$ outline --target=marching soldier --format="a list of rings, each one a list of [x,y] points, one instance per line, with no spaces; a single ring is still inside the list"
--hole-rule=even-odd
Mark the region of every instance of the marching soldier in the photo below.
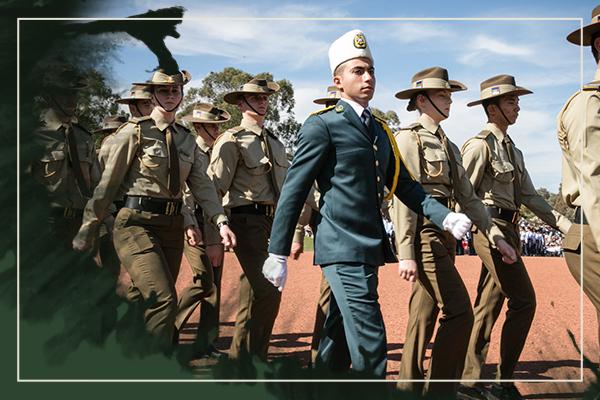
[[[247,354],[256,355],[266,360],[271,333],[279,308],[281,293],[261,274],[261,267],[268,256],[267,247],[274,211],[288,166],[284,145],[264,125],[264,119],[269,107],[269,97],[279,90],[279,85],[270,81],[254,78],[239,89],[226,94],[223,99],[228,103],[238,106],[242,114],[240,126],[227,130],[216,141],[211,157],[210,173],[219,192],[223,197],[223,205],[231,214],[231,228],[239,240],[235,252],[243,271],[240,280],[240,300],[229,357],[237,358]],[[294,220],[292,228],[297,226]]]
[[[224,249],[218,234],[212,228],[210,222],[200,206],[195,203],[190,190],[186,187],[184,193],[184,222],[185,230],[184,253],[193,272],[193,280],[192,285],[188,287],[180,294],[178,305],[178,311],[175,323],[176,328],[179,332],[197,306],[201,307],[200,319],[197,330],[196,349],[199,355],[217,358],[222,356],[221,352],[217,350],[214,344],[218,337],[221,282],[224,253]],[[219,135],[219,125],[231,120],[229,113],[210,104],[198,103],[193,108],[191,114],[182,118],[193,125],[196,135],[196,141],[201,153],[205,171],[209,168],[211,152],[214,142]]]
[[[395,200],[392,216],[398,240],[399,272],[401,277],[413,283],[409,309],[409,318],[399,374],[399,380],[422,380],[425,349],[431,339],[438,314],[442,313],[433,348],[427,376],[428,380],[447,379],[460,379],[473,321],[473,315],[469,295],[455,265],[456,239],[450,234],[442,230],[426,219],[418,216],[405,205]],[[439,202],[452,208],[456,201],[466,214],[506,258],[509,263],[516,261],[516,254],[505,241],[502,232],[493,224],[482,202],[475,194],[472,186],[462,166],[459,149],[449,140],[440,124],[450,115],[451,96],[454,92],[467,90],[461,82],[449,80],[446,68],[434,67],[417,72],[412,78],[411,87],[395,94],[396,98],[409,100],[407,111],[418,110],[420,115],[417,122],[396,133],[395,137],[399,150],[408,169],[413,171],[415,179]],[[424,392],[454,394],[457,384],[449,382],[428,382]],[[421,394],[424,385],[414,382],[398,384],[400,388]]]
[[[520,250],[520,238],[518,226],[520,206],[524,205],[547,224],[566,233],[571,225],[567,218],[557,212],[537,193],[525,166],[522,152],[517,148],[507,132],[508,127],[516,122],[520,111],[519,97],[533,92],[516,85],[515,78],[509,75],[498,75],[481,82],[480,99],[472,102],[467,106],[482,105],[489,121],[480,134],[468,140],[462,148],[463,164],[476,193],[483,201],[494,223],[501,229],[511,246]],[[499,315],[505,298],[508,298],[508,312],[502,330],[499,360],[496,379],[512,379],[514,370],[525,343],[534,316],[536,305],[535,292],[521,256],[513,265],[507,265],[492,247],[482,229],[475,229],[473,239],[475,250],[483,262],[474,307],[474,323],[462,378],[474,380],[481,378],[481,370],[486,358],[493,326]],[[522,398],[514,384],[494,384],[488,388],[488,398]],[[482,392],[472,383],[467,383],[459,389],[465,398],[480,398]]]
[[[445,226],[460,238],[470,228],[470,221],[462,214],[453,213],[423,191],[422,187],[410,177],[400,158],[391,132],[383,120],[372,116],[368,106],[376,88],[373,61],[365,35],[358,29],[344,34],[329,47],[329,58],[333,81],[343,96],[334,107],[325,109],[310,116],[301,128],[298,141],[298,148],[287,176],[275,218],[269,248],[269,256],[263,267],[263,273],[275,287],[283,289],[287,274],[286,257],[289,253],[295,226],[305,200],[316,179],[321,195],[315,242],[315,264],[320,265],[332,291],[329,308],[319,349],[316,365],[334,371],[345,370],[347,365],[336,365],[337,355],[342,351],[349,351],[353,371],[369,376],[385,378],[387,360],[385,331],[377,294],[377,268],[385,262],[397,261],[385,233],[380,211],[384,196],[384,187],[407,203],[414,211],[425,214],[439,226]]]
[[[128,106],[128,110],[132,117],[142,117],[150,115],[154,107],[154,104],[152,100],[152,96],[151,85],[141,84],[133,84],[131,88],[130,87],[129,97],[123,97],[115,101],[120,104],[124,104]]]
[[[562,150],[562,194],[567,205],[575,209],[575,222],[567,234],[563,243],[565,259],[573,276],[578,283],[583,281],[582,288],[596,309],[598,320],[600,321],[600,135],[600,68],[595,73],[594,80],[568,99],[558,116],[558,140]],[[571,33],[567,38],[569,42],[581,46],[590,46],[596,63],[600,67],[600,6],[596,6],[592,12],[592,23]],[[583,277],[581,277],[581,262],[583,262]],[[600,341],[600,329],[598,335]]]
[[[121,261],[144,300],[144,314],[147,330],[155,336],[157,345],[168,351],[173,341],[177,302],[175,283],[179,270],[183,248],[183,219],[181,211],[182,184],[187,183],[196,201],[200,204],[210,220],[219,227],[224,244],[235,246],[235,236],[227,225],[227,220],[212,183],[204,170],[203,157],[193,137],[187,128],[175,121],[175,115],[183,97],[183,87],[191,78],[185,71],[170,75],[160,70],[154,73],[150,81],[144,84],[151,86],[155,107],[150,116],[132,119],[118,130],[101,180],[86,207],[82,225],[73,243],[74,249],[83,250],[89,247],[101,221],[108,215],[111,204],[119,192],[125,193],[124,207],[120,209],[115,220],[113,232],[115,248]]]
[[[46,188],[50,194],[50,228],[53,238],[66,239],[65,246],[70,248],[70,243],[80,226],[84,208],[100,175],[92,134],[79,124],[75,115],[77,108],[77,98],[79,90],[86,87],[82,76],[69,64],[52,64],[47,67],[43,77],[43,99],[45,108],[41,114],[42,127],[35,133],[35,140],[44,150],[41,158],[32,165],[32,173]]]

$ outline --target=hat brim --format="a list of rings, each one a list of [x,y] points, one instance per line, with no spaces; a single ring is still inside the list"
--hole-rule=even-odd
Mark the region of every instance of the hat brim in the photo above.
[[[516,89],[508,92],[495,95],[487,97],[488,98],[476,100],[466,104],[468,105],[466,106],[470,107],[481,104],[485,101],[488,100],[499,97],[508,95],[521,96],[529,94],[532,94],[533,92],[525,88],[521,87],[517,87]]]
[[[566,40],[576,45],[585,46],[591,46],[591,41],[592,37],[595,33],[600,32],[600,22],[596,22],[585,26],[581,29],[577,29],[569,34]],[[583,39],[583,42],[580,41]]]
[[[115,102],[121,104],[129,104],[133,103],[137,101],[150,101],[153,99],[151,98],[134,98],[128,97],[130,98],[121,98],[116,100]]]
[[[234,91],[236,92],[231,92],[224,95],[224,101],[232,105],[237,105],[240,98],[244,95],[260,95],[260,94],[269,96],[274,94],[278,91],[265,92],[243,91]]]
[[[111,131],[113,132],[119,129],[120,125],[119,127],[111,128],[103,128],[97,129],[91,132],[94,133],[102,133]]]
[[[336,102],[340,99],[338,98],[320,98],[313,100],[313,103],[320,105],[324,105],[328,103],[338,103]]]
[[[402,100],[407,100],[412,98],[417,93],[426,91],[431,90],[448,90],[451,92],[463,91],[467,89],[466,85],[454,80],[449,80],[450,88],[444,87],[435,87],[415,88],[411,88],[400,91],[395,94],[395,97]]]
[[[183,120],[187,122],[193,123],[214,124],[221,124],[229,121],[231,119],[230,118],[218,120],[205,120],[197,118],[194,118],[188,115],[181,118]]]

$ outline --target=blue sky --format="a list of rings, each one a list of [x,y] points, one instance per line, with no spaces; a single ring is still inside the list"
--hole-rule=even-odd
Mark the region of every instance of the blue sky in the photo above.
[[[377,79],[376,95],[370,104],[380,109],[397,111],[404,126],[414,121],[418,115],[405,111],[406,103],[393,98],[395,92],[408,86],[412,75],[423,68],[438,65],[449,69],[450,77],[466,84],[470,90],[455,95],[450,118],[442,124],[450,138],[459,146],[468,138],[478,133],[484,124],[485,116],[481,107],[467,108],[466,103],[479,97],[479,82],[491,76],[503,73],[515,75],[518,84],[533,90],[534,94],[522,98],[520,119],[508,132],[525,155],[526,165],[536,186],[557,191],[560,180],[560,151],[556,139],[556,116],[568,96],[580,87],[580,49],[565,40],[566,34],[579,27],[579,21],[340,21],[328,20],[268,21],[227,19],[232,17],[367,18],[503,18],[583,18],[584,24],[589,23],[591,11],[597,3],[589,1],[566,2],[550,1],[459,2],[349,1],[332,2],[316,1],[194,1],[138,0],[129,2],[107,1],[96,4],[82,17],[122,17],[162,7],[181,5],[187,9],[184,20],[178,29],[182,37],[166,41],[181,67],[194,75],[190,86],[198,86],[205,75],[231,65],[251,73],[270,72],[278,79],[288,79],[294,84],[296,98],[295,117],[302,122],[310,112],[318,108],[311,100],[323,94],[331,79],[327,57],[328,45],[347,30],[358,28],[364,31],[374,56]],[[113,63],[112,86],[122,92],[134,81],[145,80],[157,63],[155,56],[140,43],[132,40],[120,46]],[[584,48],[584,81],[591,80],[596,69],[589,48]]]

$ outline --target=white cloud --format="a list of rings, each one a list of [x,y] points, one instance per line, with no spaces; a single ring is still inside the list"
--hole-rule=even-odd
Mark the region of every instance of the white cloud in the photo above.
[[[420,22],[402,21],[390,21],[377,25],[376,27],[370,28],[370,32],[387,39],[391,39],[404,44],[430,41],[436,39],[451,39],[456,36],[456,32],[441,23],[425,21]]]
[[[511,44],[496,38],[486,35],[477,35],[472,39],[463,44],[462,48],[466,50],[463,55],[458,58],[459,62],[466,64],[478,64],[487,63],[491,57],[500,55],[501,56],[511,57],[532,62],[536,60],[533,49],[527,46]]]

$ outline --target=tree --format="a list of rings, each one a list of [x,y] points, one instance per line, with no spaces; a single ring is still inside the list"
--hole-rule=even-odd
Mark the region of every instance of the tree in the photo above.
[[[372,107],[372,111],[373,115],[386,120],[388,125],[393,132],[399,130],[401,125],[401,122],[396,112],[391,110],[384,112],[377,108]]]
[[[233,67],[227,67],[221,72],[211,72],[203,79],[200,87],[189,88],[183,99],[181,111],[178,116],[190,114],[194,104],[198,102],[210,103],[229,112],[232,116],[231,120],[223,125],[223,130],[238,126],[241,120],[241,114],[237,106],[226,103],[222,97],[227,93],[239,89],[242,85],[254,78],[273,80],[272,74],[265,72],[253,75]],[[265,119],[265,124],[285,145],[288,152],[292,152],[292,148],[301,125],[295,118],[293,110],[295,105],[293,85],[287,80],[283,79],[275,82],[280,86],[280,91],[270,97],[270,106]]]

